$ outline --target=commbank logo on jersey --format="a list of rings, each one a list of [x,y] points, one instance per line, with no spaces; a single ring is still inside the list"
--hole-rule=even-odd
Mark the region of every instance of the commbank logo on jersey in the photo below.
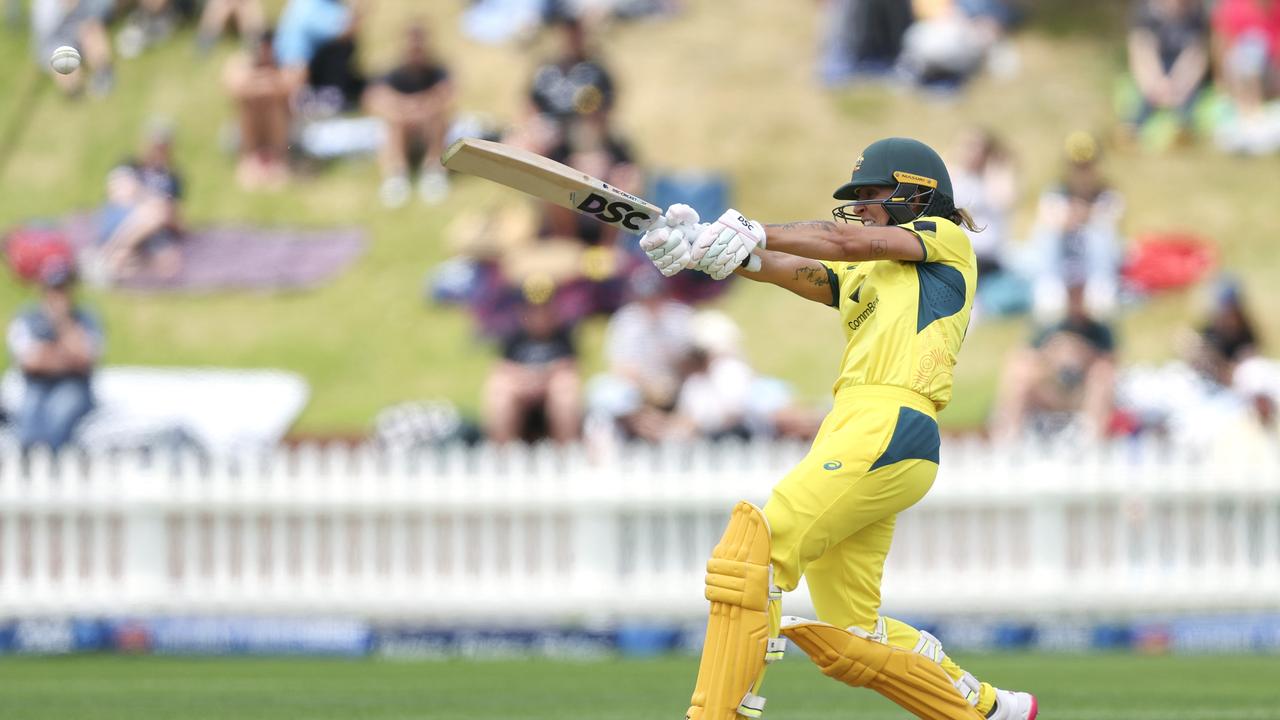
[[[636,222],[649,220],[650,216],[647,212],[640,210],[625,202],[619,201],[610,202],[607,198],[591,192],[583,201],[576,206],[578,210],[596,217],[603,222],[611,224],[618,224],[630,230],[638,231],[642,228]]]
[[[857,331],[875,312],[878,306],[879,299],[878,297],[869,301],[866,307],[855,317],[846,323],[851,331]]]

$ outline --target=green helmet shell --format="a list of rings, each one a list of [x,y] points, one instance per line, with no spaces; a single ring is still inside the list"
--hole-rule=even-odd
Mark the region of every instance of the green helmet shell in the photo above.
[[[833,195],[835,199],[851,201],[856,199],[856,188],[871,186],[886,186],[896,188],[891,198],[882,202],[896,222],[903,223],[924,215],[948,213],[953,209],[954,195],[950,178],[945,164],[936,151],[920,141],[908,138],[893,137],[875,141],[865,149],[855,164],[850,181],[840,186]],[[923,201],[928,204],[923,211],[914,211],[908,207]]]

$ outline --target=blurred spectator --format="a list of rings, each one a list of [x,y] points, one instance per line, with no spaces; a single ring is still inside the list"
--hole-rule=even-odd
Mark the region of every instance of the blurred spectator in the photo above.
[[[128,160],[112,170],[107,177],[107,202],[100,214],[98,259],[96,270],[106,282],[140,276],[163,280],[172,278],[181,270],[182,256],[179,245],[183,231],[179,210],[183,189],[182,179],[172,164],[172,128],[163,124],[156,124],[149,131],[145,147],[139,159]]]
[[[135,0],[131,2],[117,2],[116,12],[118,18],[120,13],[127,11],[126,19],[116,35],[116,47],[121,56],[127,58],[137,57],[147,49],[169,38],[173,33],[178,21],[177,10],[171,0]]]
[[[641,193],[643,189],[643,176],[634,163],[631,148],[627,142],[609,131],[605,116],[601,111],[576,118],[567,125],[563,139],[547,152],[548,157],[629,192]],[[577,238],[589,245],[613,245],[620,233],[619,229],[599,222],[592,218],[549,203],[544,203],[545,229],[552,236]]]
[[[1030,244],[1026,251],[1025,269],[1033,283],[1033,309],[1039,323],[1048,323],[1062,316],[1069,284],[1083,285],[1090,314],[1100,317],[1108,317],[1116,304],[1119,273],[1119,220],[1123,210],[1122,197],[1112,190],[1099,169],[1099,148],[1095,139],[1086,133],[1073,133],[1066,141],[1066,166],[1061,183],[1041,195]]]
[[[1208,22],[1199,0],[1137,0],[1134,6],[1128,39],[1128,65],[1140,97],[1136,114],[1129,121],[1134,134],[1158,111],[1166,110],[1174,112],[1184,136],[1192,130],[1194,105],[1208,69]]]
[[[1216,133],[1219,144],[1227,150],[1262,154],[1280,149],[1280,113],[1267,112],[1266,103],[1280,94],[1280,0],[1219,0],[1213,11],[1214,49],[1219,85],[1230,99],[1233,115],[1218,128]]]
[[[1009,3],[999,0],[915,0],[916,20],[902,37],[902,49],[898,64],[916,83],[943,88],[958,86],[981,70],[998,48],[1001,52],[994,57],[1009,58],[1012,48],[1001,44],[1016,18],[1016,13]]]
[[[280,187],[288,180],[288,151],[290,132],[289,81],[284,70],[276,62],[273,47],[273,34],[268,31],[256,37],[246,50],[238,52],[229,59],[223,73],[224,85],[237,107],[239,134],[239,157],[236,176],[241,186],[247,189],[263,186]]]
[[[520,323],[518,329],[502,339],[502,356],[486,380],[484,391],[485,424],[489,440],[502,443],[518,440],[533,441],[547,436],[559,443],[571,442],[580,436],[582,417],[582,391],[572,328],[558,319],[550,302],[553,291],[549,280],[543,285],[532,281],[526,283],[525,300],[519,310]]]
[[[680,363],[682,379],[674,410],[674,424],[670,431],[678,437],[690,438],[699,436],[715,439],[734,436],[747,437],[750,433],[748,417],[755,373],[740,355],[740,330],[728,317],[715,311],[702,311],[694,315],[690,327],[691,343]]]
[[[982,312],[1003,315],[1026,310],[1026,291],[1022,281],[1008,270],[1012,216],[1017,199],[1017,172],[1010,152],[990,130],[970,127],[961,134],[949,166],[957,206],[968,209],[982,232],[969,234],[978,261],[979,291],[977,301]]]
[[[1114,338],[1109,327],[1091,316],[1085,303],[1085,288],[1078,283],[1067,287],[1067,314],[1063,320],[1039,332],[1029,347],[1014,351],[1002,374],[993,421],[993,435],[1002,441],[1016,439],[1031,431],[1050,435],[1074,427],[1093,439],[1101,439],[1108,431],[1114,407],[1116,365]]]
[[[397,208],[408,201],[410,192],[409,163],[411,153],[420,151],[422,155],[418,185],[419,195],[424,202],[436,204],[448,194],[448,178],[440,162],[453,111],[454,90],[448,71],[437,57],[426,30],[421,24],[413,24],[407,30],[401,63],[367,91],[364,101],[370,113],[382,119],[386,127],[386,137],[379,156],[383,179],[380,195],[384,205]]]
[[[275,37],[276,58],[288,73],[293,87],[304,95],[300,99],[308,114],[329,115],[356,107],[364,89],[365,82],[356,65],[357,53],[357,35],[364,11],[365,0],[289,0],[281,13]]]
[[[605,343],[606,373],[593,379],[589,391],[589,403],[593,416],[615,424],[624,434],[650,441],[657,441],[672,435],[674,429],[668,418],[677,401],[682,379],[682,366],[692,345],[692,308],[667,298],[661,276],[647,269],[635,273],[631,279],[631,302],[619,310],[608,322]]]
[[[1248,403],[1254,420],[1260,428],[1274,432],[1280,431],[1280,362],[1257,356],[1251,356],[1241,361],[1237,366],[1232,378],[1235,391]]]
[[[31,13],[33,41],[32,45],[37,53],[36,61],[40,67],[48,69],[49,59],[56,48],[63,45],[73,46],[81,50],[83,66],[68,75],[52,73],[54,80],[65,93],[75,96],[84,89],[86,73],[90,73],[88,83],[90,93],[96,96],[103,96],[109,93],[114,83],[111,46],[105,27],[113,7],[113,0],[34,0]]]
[[[25,451],[40,445],[57,451],[69,442],[78,424],[93,407],[91,380],[93,371],[102,353],[103,337],[100,325],[95,318],[74,300],[74,270],[69,251],[63,255],[49,258],[40,269],[38,280],[41,290],[40,301],[21,310],[8,327],[7,338],[8,349],[24,380],[22,399],[13,420],[21,446]]]
[[[561,38],[561,48],[556,58],[541,65],[535,70],[529,92],[530,116],[510,141],[545,155],[552,148],[565,141],[566,130],[578,116],[599,114],[606,118],[615,101],[615,88],[612,76],[589,48],[584,26],[577,19],[565,18],[558,21]]]
[[[825,9],[822,16],[826,36],[820,75],[825,84],[834,85],[864,76],[880,76],[892,70],[901,53],[903,36],[914,20],[911,3],[900,0],[825,0]]]
[[[690,324],[690,346],[681,362],[682,380],[674,410],[669,419],[668,435],[682,439],[705,438],[712,439],[762,437],[812,440],[825,413],[796,404],[788,384],[778,379],[759,375],[744,359],[741,347],[741,330],[729,317],[715,310],[701,310],[694,315]]]
[[[1210,449],[1228,455],[1246,448],[1257,439],[1279,440],[1276,409],[1280,396],[1280,363],[1260,355],[1258,327],[1248,312],[1239,284],[1227,279],[1216,286],[1204,323],[1193,330],[1187,330],[1175,336],[1180,359],[1157,366],[1136,366],[1126,368],[1118,385],[1118,401],[1130,415],[1138,419],[1143,430],[1164,434],[1181,447]]]
[[[1232,281],[1224,281],[1217,289],[1211,313],[1206,323],[1183,340],[1183,358],[1206,378],[1223,387],[1230,387],[1237,367],[1243,362],[1256,355],[1258,351],[1258,340],[1254,324],[1245,307],[1239,286]]]
[[[226,29],[233,24],[241,38],[249,39],[258,38],[266,31],[265,14],[260,0],[206,0],[199,22],[196,39],[197,49],[202,55],[209,52]]]

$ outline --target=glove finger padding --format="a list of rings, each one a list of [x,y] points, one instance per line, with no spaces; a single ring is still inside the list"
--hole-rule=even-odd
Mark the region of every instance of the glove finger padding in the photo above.
[[[717,225],[709,225],[696,237],[691,250],[691,261],[696,269],[706,272],[717,260],[725,250],[736,234],[734,230]]]
[[[707,271],[715,280],[723,280],[733,273],[751,253],[744,245],[733,248],[727,249]]]
[[[663,216],[666,221],[667,226],[674,228],[679,227],[695,225],[700,222],[700,218],[697,212],[689,205],[677,203],[670,206],[666,211]]]
[[[671,241],[672,229],[665,227],[655,229],[651,229],[642,236],[639,241],[639,247],[652,257],[654,257],[653,253],[659,251]]]
[[[687,246],[682,246],[654,260],[654,263],[663,275],[669,277],[688,266],[688,251]]]

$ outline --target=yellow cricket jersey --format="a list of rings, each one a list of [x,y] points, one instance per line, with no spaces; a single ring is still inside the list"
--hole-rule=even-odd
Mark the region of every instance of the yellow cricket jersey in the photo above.
[[[926,252],[924,262],[886,260],[855,262],[824,262],[833,292],[832,305],[839,308],[848,340],[834,392],[856,385],[887,385],[905,388],[927,397],[939,412],[951,401],[953,369],[966,332],[976,288],[977,262],[970,240],[959,226],[942,217],[925,217],[899,226],[915,234]]]

